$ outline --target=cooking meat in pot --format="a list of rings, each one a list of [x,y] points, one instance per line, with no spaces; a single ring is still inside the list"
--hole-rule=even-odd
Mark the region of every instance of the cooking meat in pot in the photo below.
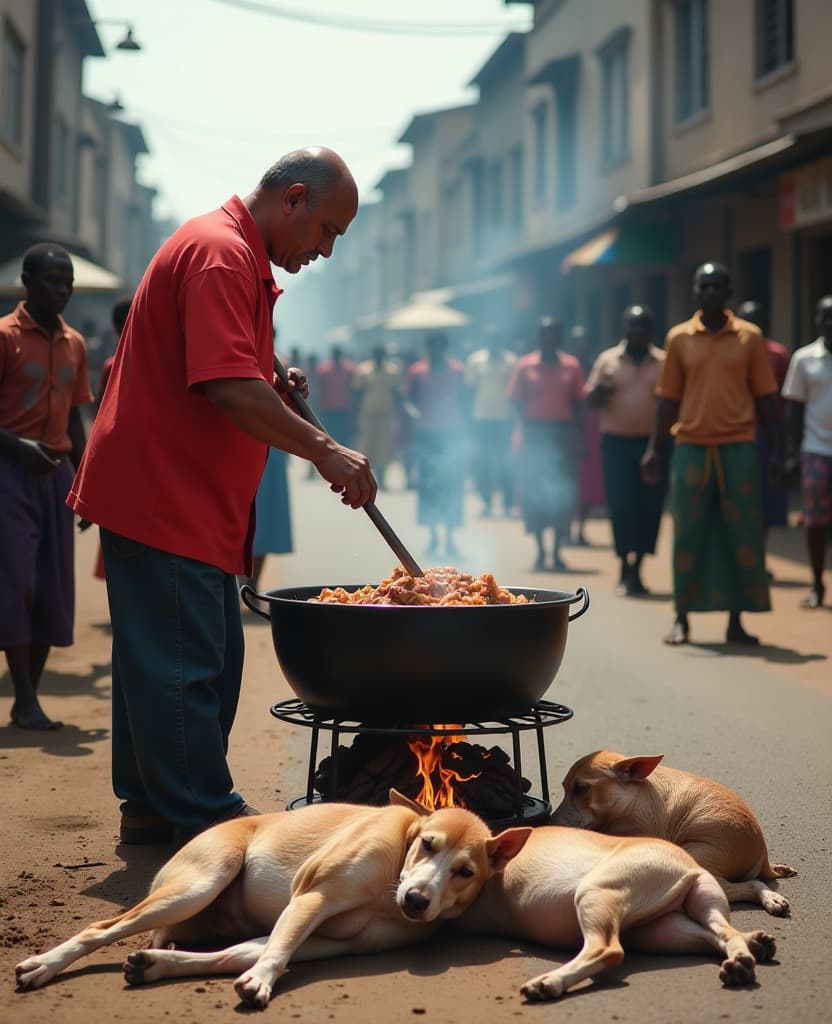
[[[394,569],[392,576],[383,580],[377,587],[368,585],[351,592],[340,587],[335,589],[325,588],[310,601],[328,603],[386,605],[431,605],[435,606],[466,605],[525,604],[530,600],[522,594],[514,594],[499,586],[490,572],[476,577],[448,566],[425,570],[424,577],[412,577],[401,566]]]

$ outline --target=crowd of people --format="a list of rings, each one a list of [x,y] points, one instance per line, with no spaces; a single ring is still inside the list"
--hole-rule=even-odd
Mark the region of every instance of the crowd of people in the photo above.
[[[356,509],[373,500],[398,458],[406,486],[416,489],[418,522],[428,530],[428,555],[456,560],[469,478],[485,517],[519,515],[535,544],[534,571],[563,571],[563,547],[587,542],[582,527],[592,506],[608,506],[623,596],[643,595],[642,560],[654,552],[667,492],[673,517],[673,624],[665,642],[687,643],[693,612],[727,611],[727,642],[756,645],[740,616],[770,608],[764,544],[768,527],[785,523],[789,482],[799,480],[812,577],[804,608],[823,605],[826,548],[832,520],[832,295],[816,304],[817,339],[792,354],[765,336],[765,309],[751,301],[732,311],[729,270],[715,262],[702,263],[694,276],[696,311],[656,346],[653,315],[643,304],[624,309],[620,341],[595,355],[585,332],[544,316],[527,346],[486,328],[481,345],[455,355],[446,333],[428,333],[422,351],[403,355],[379,344],[358,364],[338,346],[316,363],[292,350],[287,380],[275,374],[273,263],[291,275],[320,256],[327,258],[357,212],[357,187],[344,162],[329,149],[307,149],[288,154],[268,170],[252,192],[182,226],[157,252],[135,293],[112,310],[119,344],[99,388],[97,412],[87,441],[80,409],[93,403],[84,340],[61,316],[73,291],[73,261],[57,243],[35,245],[21,261],[25,298],[0,323],[0,635],[14,692],[11,722],[31,731],[60,728],[39,703],[38,688],[51,647],[71,645],[74,613],[73,524],[99,526],[112,630],[113,789],[120,801],[122,842],[181,842],[216,821],[257,813],[234,788],[226,757],[242,679],[243,634],[238,593],[239,577],[257,583],[266,553],[291,550],[285,458],[295,454]],[[325,431],[292,414],[290,392],[311,390]]]

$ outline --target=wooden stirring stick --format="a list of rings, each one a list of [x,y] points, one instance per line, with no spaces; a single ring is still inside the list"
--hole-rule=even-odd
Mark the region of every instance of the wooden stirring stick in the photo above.
[[[414,577],[421,577],[425,574],[422,569],[377,507],[374,502],[366,502],[363,509],[407,572]],[[326,428],[311,408],[306,399],[295,390],[290,388],[288,374],[276,354],[274,360],[274,369],[277,376],[283,383],[297,411],[303,419],[326,432]]]

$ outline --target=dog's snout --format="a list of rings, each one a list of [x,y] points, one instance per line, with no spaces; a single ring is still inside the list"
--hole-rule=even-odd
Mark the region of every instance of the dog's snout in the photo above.
[[[414,888],[407,891],[404,898],[404,903],[405,911],[414,914],[423,914],[430,904],[430,899],[418,890]]]

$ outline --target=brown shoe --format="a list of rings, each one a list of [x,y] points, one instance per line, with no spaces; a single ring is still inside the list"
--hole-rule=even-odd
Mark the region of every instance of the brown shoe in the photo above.
[[[170,843],[173,838],[174,832],[173,826],[161,816],[153,813],[142,815],[126,815],[122,814],[120,826],[120,843],[127,845],[153,845]]]
[[[244,802],[238,811],[226,818],[216,820],[204,826],[203,828],[188,832],[182,829],[175,829],[173,833],[173,845],[177,849],[184,845],[196,836],[213,826],[242,817],[255,816],[260,816],[261,812],[245,802]]]

